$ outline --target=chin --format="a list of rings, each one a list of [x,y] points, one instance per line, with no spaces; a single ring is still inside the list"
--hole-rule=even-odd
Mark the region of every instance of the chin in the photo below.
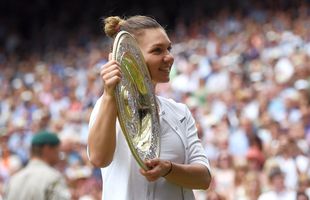
[[[166,78],[168,79],[153,80],[152,81],[153,84],[155,85],[161,83],[168,83],[170,80],[170,78]]]
[[[167,83],[171,80],[170,79],[169,77],[168,79],[160,80],[156,83]]]

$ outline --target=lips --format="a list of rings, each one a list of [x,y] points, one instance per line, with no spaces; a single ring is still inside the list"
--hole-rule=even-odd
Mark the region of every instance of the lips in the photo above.
[[[169,73],[170,72],[170,68],[160,68],[159,70],[164,72]]]
[[[170,73],[171,69],[171,65],[165,65],[161,67],[160,66],[159,71],[160,71],[168,73]]]

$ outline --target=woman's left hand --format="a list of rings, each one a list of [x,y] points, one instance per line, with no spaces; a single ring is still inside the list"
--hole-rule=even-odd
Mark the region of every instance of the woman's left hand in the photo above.
[[[143,162],[145,163],[145,165],[150,169],[148,170],[140,169],[140,173],[144,176],[145,176],[148,181],[155,181],[168,173],[171,167],[171,162],[166,160],[154,159]]]

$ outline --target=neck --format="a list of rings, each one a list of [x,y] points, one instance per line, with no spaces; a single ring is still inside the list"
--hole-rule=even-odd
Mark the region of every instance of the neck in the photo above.
[[[43,162],[51,166],[53,165],[48,161],[50,160],[46,159],[45,159],[39,156],[33,156],[32,155],[31,160],[38,160]]]

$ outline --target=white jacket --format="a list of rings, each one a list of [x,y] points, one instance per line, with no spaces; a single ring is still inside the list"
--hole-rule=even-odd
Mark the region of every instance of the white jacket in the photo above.
[[[172,200],[194,200],[195,198],[191,189],[183,188],[167,181],[163,178],[161,178],[155,182],[148,182],[139,172],[139,167],[131,154],[130,150],[122,133],[118,125],[117,131],[116,148],[112,162],[108,167],[101,169],[103,181],[103,194],[102,199],[107,200],[152,200],[154,199],[163,200],[167,199]],[[204,149],[197,135],[197,130],[194,119],[186,105],[162,97],[158,97],[161,113],[160,117],[161,122],[160,126],[165,126],[173,133],[177,134],[185,150],[185,159],[183,164],[198,163],[205,165],[210,170],[209,162],[205,154]],[[91,127],[94,122],[98,112],[101,99],[101,97],[97,102],[91,116],[90,125]],[[165,148],[163,145],[161,148]]]

